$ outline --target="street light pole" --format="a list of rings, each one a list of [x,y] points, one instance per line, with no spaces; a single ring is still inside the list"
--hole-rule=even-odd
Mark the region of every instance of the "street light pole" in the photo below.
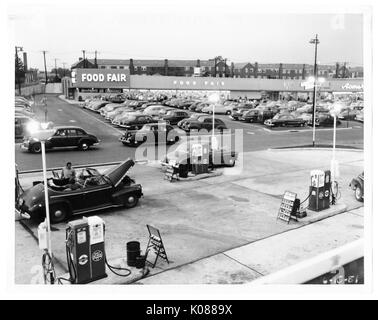
[[[49,200],[47,182],[47,177],[46,160],[45,145],[45,141],[41,139],[42,162],[43,168],[43,180],[44,186],[45,206],[46,214],[47,234],[47,238],[48,252],[52,260],[52,254],[51,233],[50,215],[49,210]]]
[[[314,71],[314,79],[313,98],[313,110],[312,114],[313,124],[313,141],[312,143],[314,148],[315,146],[315,125],[316,105],[316,100],[317,80],[317,47],[320,42],[318,39],[318,35],[317,33],[315,39],[311,39],[310,42],[311,44],[315,44],[315,52]]]

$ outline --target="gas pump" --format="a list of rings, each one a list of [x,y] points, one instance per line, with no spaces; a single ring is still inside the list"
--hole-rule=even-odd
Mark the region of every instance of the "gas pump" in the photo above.
[[[209,165],[209,148],[208,144],[193,144],[191,147],[191,157],[192,171],[195,175],[196,174],[208,173]]]
[[[331,173],[329,170],[325,171],[319,170],[312,170],[311,173],[311,184],[309,190],[309,204],[308,209],[315,211],[320,211],[330,208],[331,180]]]
[[[96,216],[85,218],[79,220],[69,222],[66,231],[66,246],[67,260],[70,276],[71,283],[78,284],[82,284],[87,283],[106,277],[105,268],[104,234],[104,221],[100,218]]]

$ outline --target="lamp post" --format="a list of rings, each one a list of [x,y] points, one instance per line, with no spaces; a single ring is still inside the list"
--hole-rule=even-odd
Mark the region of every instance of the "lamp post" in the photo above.
[[[333,140],[333,150],[331,164],[331,173],[332,181],[336,181],[334,179],[338,174],[338,163],[336,160],[336,132],[337,122],[337,118],[340,113],[342,109],[342,107],[339,103],[335,103],[330,111],[331,116],[333,116],[334,120]]]
[[[311,45],[312,44],[315,44],[315,51],[314,70],[314,79],[313,98],[313,142],[313,147],[315,147],[315,123],[316,103],[316,92],[317,72],[317,47],[320,42],[318,39],[318,35],[317,33],[315,38],[310,40]]]
[[[52,260],[52,256],[51,233],[50,215],[49,208],[49,200],[47,182],[47,176],[46,159],[45,146],[45,142],[54,132],[54,130],[45,130],[40,132],[38,135],[41,145],[42,162],[43,170],[43,181],[44,187],[45,205],[46,217],[47,239],[47,244],[48,248],[47,249],[50,256]]]
[[[315,140],[316,116],[316,106],[317,90],[318,86],[320,88],[322,84],[325,80],[324,78],[310,77],[307,80],[306,86],[307,86],[313,89],[314,94],[313,95],[313,107],[312,114],[313,134],[313,147],[315,147]]]
[[[215,139],[215,104],[219,102],[219,94],[215,93],[214,93],[210,95],[208,99],[212,104],[212,139],[211,146],[212,144],[212,149],[214,149],[214,145],[216,144]],[[214,158],[214,151],[213,153],[212,152]]]

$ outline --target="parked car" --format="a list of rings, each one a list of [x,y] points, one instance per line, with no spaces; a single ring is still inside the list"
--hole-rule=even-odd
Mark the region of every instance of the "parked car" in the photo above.
[[[200,113],[194,113],[189,116],[191,117],[182,120],[177,123],[177,126],[182,129],[185,124],[189,121],[194,120],[199,120],[197,119],[204,116],[204,115]]]
[[[107,101],[111,102],[112,103],[123,103],[126,99],[125,95],[121,94],[115,94],[111,95],[107,97]]]
[[[184,100],[180,102],[179,102],[177,106],[179,109],[183,109],[187,110],[193,103],[198,102],[194,100]]]
[[[360,122],[364,122],[364,111],[362,110],[356,115],[355,120]]]
[[[91,110],[99,113],[101,109],[102,108],[106,106],[108,103],[109,105],[109,101],[100,101],[96,102],[90,105],[89,109]]]
[[[168,124],[162,123],[154,123],[152,124],[145,124],[141,129],[137,130],[126,130],[124,134],[119,139],[124,145],[136,147],[146,142],[149,143],[153,142],[154,144],[158,144],[164,138],[164,143],[173,143],[178,142],[180,138],[179,134],[174,127]]]
[[[357,177],[352,179],[352,180],[349,186],[354,190],[356,200],[363,202],[364,200],[364,172],[363,172]]]
[[[66,220],[75,214],[81,214],[113,207],[123,207],[130,208],[135,207],[142,196],[142,186],[126,175],[128,171],[134,164],[133,160],[129,159],[101,174],[88,167],[86,171],[93,172],[92,176],[81,178],[79,176],[75,183],[70,183],[65,179],[54,178],[48,179],[47,183],[49,199],[49,209],[52,223],[58,223]],[[43,183],[39,183],[22,193],[17,200],[16,208],[22,213],[27,213],[33,219],[43,219],[45,215],[44,187]]]
[[[192,162],[191,161],[192,148],[193,144],[198,144],[198,141],[187,140],[179,144],[174,150],[170,152],[162,159],[161,164],[164,166],[171,163],[175,163],[179,165],[180,176],[186,177],[191,169]],[[235,166],[236,161],[238,157],[238,153],[232,150],[226,146],[222,146],[218,148],[214,147],[214,150],[210,144],[205,146],[204,142],[200,142],[203,147],[209,147],[209,163],[210,167],[219,166],[227,166],[231,167]],[[214,152],[214,158],[212,157]],[[215,160],[213,163],[213,159]]]
[[[306,124],[305,120],[301,118],[296,117],[290,114],[277,114],[271,119],[265,120],[264,124],[267,126],[271,127],[280,126],[305,126]]]
[[[127,129],[131,129],[134,130],[142,128],[145,124],[152,123],[156,123],[157,121],[158,120],[154,120],[151,116],[143,114],[138,113],[134,112],[136,113],[129,113],[126,117],[122,119],[118,125],[119,126]]]
[[[209,106],[210,104],[211,103],[203,102],[199,104],[198,104],[194,110],[191,109],[189,110],[197,113],[203,112],[202,111],[204,108]]]
[[[174,110],[170,110],[165,114],[159,118],[169,124],[175,125],[178,124],[181,120],[189,118],[189,114],[185,111],[179,110],[172,109]]]
[[[273,109],[265,108],[258,108],[257,106],[257,108],[245,111],[240,119],[247,122],[257,122],[264,123],[267,119],[271,119],[272,118],[276,115],[276,111],[271,110]]]
[[[235,107],[232,103],[226,105],[220,104],[210,105],[202,109],[201,112],[211,114],[213,113],[213,109],[215,114],[219,114],[230,115]]]
[[[191,104],[191,105],[186,107],[185,109],[191,111],[195,111],[196,107],[201,103],[203,102],[201,101],[197,101]]]
[[[213,126],[213,117],[203,116],[201,117],[200,117],[196,120],[189,120],[184,123],[181,128],[186,131],[195,130],[200,130],[204,129],[210,131],[212,130]],[[222,120],[218,118],[214,118],[214,128],[221,131],[226,130],[227,128],[225,124]]]
[[[159,118],[160,114],[160,112],[166,109],[168,107],[161,105],[150,105],[152,106],[148,106],[145,110],[144,108],[143,114],[148,115],[154,118]]]
[[[98,138],[92,134],[88,133],[83,129],[79,127],[69,126],[60,126],[54,128],[51,132],[51,136],[47,139],[45,143],[46,149],[49,149],[65,147],[77,147],[84,151],[88,149],[92,146],[100,144]],[[23,143],[21,144],[21,148],[30,152],[35,153],[41,153],[41,147],[40,138],[41,134],[44,134],[44,131],[37,131],[28,137],[24,139]]]
[[[248,111],[252,109],[252,106],[250,105],[242,105],[244,106],[239,106],[234,108],[229,117],[233,120],[242,120],[243,114]]]

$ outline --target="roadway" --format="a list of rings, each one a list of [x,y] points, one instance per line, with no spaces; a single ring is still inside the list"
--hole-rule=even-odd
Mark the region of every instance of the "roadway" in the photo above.
[[[125,129],[115,127],[105,121],[99,114],[68,103],[53,95],[47,95],[47,119],[57,125],[71,125],[78,126],[97,136],[101,141],[99,146],[84,152],[76,149],[69,150],[52,150],[47,152],[47,167],[61,167],[69,160],[75,165],[80,165],[121,161],[129,157],[135,157],[135,148],[126,147],[117,140]],[[245,123],[231,120],[228,116],[217,116],[225,122],[228,128],[243,130],[243,152],[263,150],[270,148],[289,147],[310,145],[312,141],[312,128],[288,128],[268,129],[260,124]],[[347,124],[343,123],[337,130],[337,144],[341,146],[363,148],[363,124],[351,121]],[[40,155],[30,153],[20,149],[20,143],[15,143],[15,158],[20,171],[36,169],[41,169],[42,165]],[[332,127],[316,130],[316,142],[320,145],[331,145],[333,137]],[[34,107],[37,117],[41,120],[45,118],[44,108],[40,102],[42,96],[36,96],[36,103]]]

